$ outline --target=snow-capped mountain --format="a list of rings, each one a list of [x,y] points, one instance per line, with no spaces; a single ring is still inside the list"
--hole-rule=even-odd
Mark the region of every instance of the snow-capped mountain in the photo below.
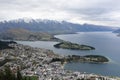
[[[64,21],[47,20],[45,19],[46,20],[38,19],[31,19],[27,18],[25,19],[19,19],[15,20],[5,21],[0,22],[0,31],[4,31],[9,29],[12,28],[23,28],[31,31],[38,32],[42,32],[57,33],[67,33],[74,32],[85,31],[83,32],[92,31],[109,31],[114,30],[110,27],[97,25],[86,24],[80,25],[82,24],[77,24]]]

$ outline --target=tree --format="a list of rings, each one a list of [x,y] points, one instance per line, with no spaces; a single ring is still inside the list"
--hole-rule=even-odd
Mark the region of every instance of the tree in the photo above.
[[[14,80],[15,76],[13,76],[12,72],[10,68],[11,67],[6,66],[3,73],[4,73],[4,76],[5,80]]]
[[[4,77],[5,75],[1,69],[0,74],[0,80],[5,80]]]
[[[0,70],[0,80],[23,80],[23,78],[21,74],[19,69],[18,68],[17,73],[13,73],[10,68],[11,67],[6,66],[3,70]]]
[[[22,80],[22,76],[20,72],[19,67],[17,69],[17,80]]]

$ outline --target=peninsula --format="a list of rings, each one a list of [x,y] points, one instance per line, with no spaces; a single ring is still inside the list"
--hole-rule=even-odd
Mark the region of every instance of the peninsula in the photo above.
[[[75,55],[69,55],[67,56],[66,56],[62,58],[54,58],[50,61],[53,62],[60,61],[61,63],[68,62],[68,63],[71,62],[80,62],[93,63],[102,63],[109,62],[109,61],[105,56],[97,55],[87,55],[83,56]]]

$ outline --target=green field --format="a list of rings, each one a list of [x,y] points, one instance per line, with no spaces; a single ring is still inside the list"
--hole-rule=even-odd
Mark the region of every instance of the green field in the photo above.
[[[25,76],[24,75],[23,80],[39,80],[38,77],[39,76]]]

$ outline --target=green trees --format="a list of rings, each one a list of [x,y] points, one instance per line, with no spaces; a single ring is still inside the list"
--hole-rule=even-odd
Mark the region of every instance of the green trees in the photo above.
[[[18,68],[17,73],[13,73],[10,68],[11,67],[6,66],[3,70],[0,70],[0,80],[23,80],[20,72]]]
[[[0,72],[0,80],[16,80],[15,77],[16,79],[15,74],[13,74],[9,67],[5,67],[3,71],[2,69]]]
[[[0,80],[4,80],[5,75],[4,74],[1,70],[0,72]]]
[[[0,80],[38,80],[38,76],[22,76],[20,72],[20,70],[21,69],[17,68],[17,72],[15,73],[10,69],[11,68],[7,66],[3,69],[0,69]]]
[[[16,75],[17,79],[18,80],[22,80],[23,79],[19,69],[18,67],[17,72],[17,77]]]
[[[1,41],[0,39],[0,50],[7,49],[13,49],[13,47],[11,47],[8,45],[13,43],[16,44],[16,42],[12,41]]]

